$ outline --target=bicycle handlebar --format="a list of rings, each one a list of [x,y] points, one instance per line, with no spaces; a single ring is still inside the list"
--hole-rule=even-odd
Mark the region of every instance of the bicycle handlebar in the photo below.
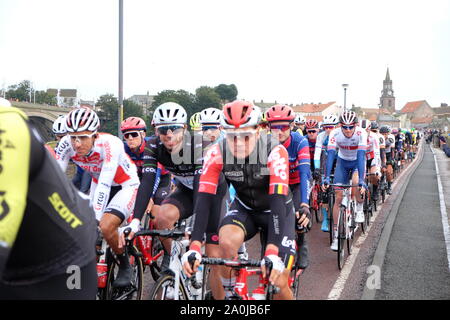
[[[167,238],[177,238],[184,237],[185,235],[185,231],[183,230],[175,229],[173,230],[142,230],[138,232],[134,235],[135,237],[142,236],[159,236]]]
[[[202,259],[201,263],[207,265],[222,265],[235,268],[256,267],[261,267],[261,260],[252,260],[254,259],[246,260],[234,260],[218,258],[202,258]]]

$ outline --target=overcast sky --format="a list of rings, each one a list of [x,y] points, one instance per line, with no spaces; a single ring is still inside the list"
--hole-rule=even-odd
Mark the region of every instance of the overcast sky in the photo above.
[[[368,107],[377,107],[387,66],[389,67],[398,109],[402,108],[406,102],[425,99],[435,108],[442,102],[450,103],[450,0],[376,0],[267,1],[233,0],[222,1],[206,0],[172,1],[124,0],[124,96],[129,97],[134,94],[156,93],[166,89],[184,89],[192,92],[201,85],[215,86],[221,83],[236,84],[239,91],[239,98],[290,103],[336,101],[343,105],[343,83],[348,83],[347,104]],[[28,79],[34,82],[37,89],[55,88],[77,88],[82,99],[91,100],[105,93],[118,93],[118,0],[0,0],[0,88]]]

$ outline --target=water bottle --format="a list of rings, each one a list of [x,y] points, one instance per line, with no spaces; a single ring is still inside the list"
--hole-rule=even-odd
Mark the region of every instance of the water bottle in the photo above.
[[[97,263],[97,272],[98,280],[97,278],[98,284],[98,288],[104,288],[106,287],[107,279],[107,275],[108,269],[107,264],[106,264],[104,259],[101,259],[99,263]]]

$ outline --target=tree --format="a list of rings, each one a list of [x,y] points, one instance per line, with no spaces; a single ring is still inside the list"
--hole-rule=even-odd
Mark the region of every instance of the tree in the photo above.
[[[36,91],[35,94],[35,100],[37,104],[58,105],[57,104],[57,99],[56,95],[52,94],[49,94],[48,92],[41,90],[43,91]]]
[[[97,113],[100,119],[100,131],[109,133],[117,136],[118,120],[118,112],[119,106],[117,98],[110,94],[105,94],[100,97],[96,103]]]
[[[8,86],[8,90],[6,94],[7,99],[9,99],[21,101],[26,101],[30,102],[30,91],[32,95],[31,81],[27,80],[23,80],[20,84],[13,85],[9,87]]]
[[[206,108],[220,108],[221,106],[221,100],[219,95],[213,88],[205,86],[203,86],[196,89],[195,107],[195,111],[193,112],[197,112],[202,110]]]
[[[228,85],[224,84],[217,85],[214,89],[218,94],[220,97],[222,103],[225,103],[230,102],[236,100],[238,93],[238,91],[236,85],[232,84]]]

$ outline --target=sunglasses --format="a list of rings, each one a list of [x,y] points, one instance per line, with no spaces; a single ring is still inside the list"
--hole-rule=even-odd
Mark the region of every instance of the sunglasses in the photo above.
[[[341,127],[346,130],[351,130],[355,128],[355,126],[354,125],[350,126],[348,126],[342,125]]]
[[[219,126],[202,126],[202,131],[214,130],[218,130],[219,128]]]
[[[323,129],[327,130],[328,129],[333,129],[336,127],[332,126],[323,126]]]
[[[97,134],[97,132],[95,132],[91,134],[81,135],[69,135],[70,138],[72,143],[78,142],[79,143],[84,143],[90,139],[88,138],[90,138]]]
[[[288,130],[290,129],[290,125],[271,125],[269,126],[271,130],[279,130],[283,131],[283,132]]]
[[[377,132],[379,130],[377,129],[371,129],[372,132]]]
[[[124,133],[124,138],[126,139],[135,138],[139,136],[139,132],[135,131],[134,132],[130,132]]]
[[[184,127],[179,125],[171,125],[167,126],[162,126],[157,128],[158,133],[164,135],[166,135],[167,134],[169,130],[174,134],[177,134],[181,132],[182,131]]]
[[[308,134],[313,133],[317,133],[317,130],[307,130],[307,132]]]

